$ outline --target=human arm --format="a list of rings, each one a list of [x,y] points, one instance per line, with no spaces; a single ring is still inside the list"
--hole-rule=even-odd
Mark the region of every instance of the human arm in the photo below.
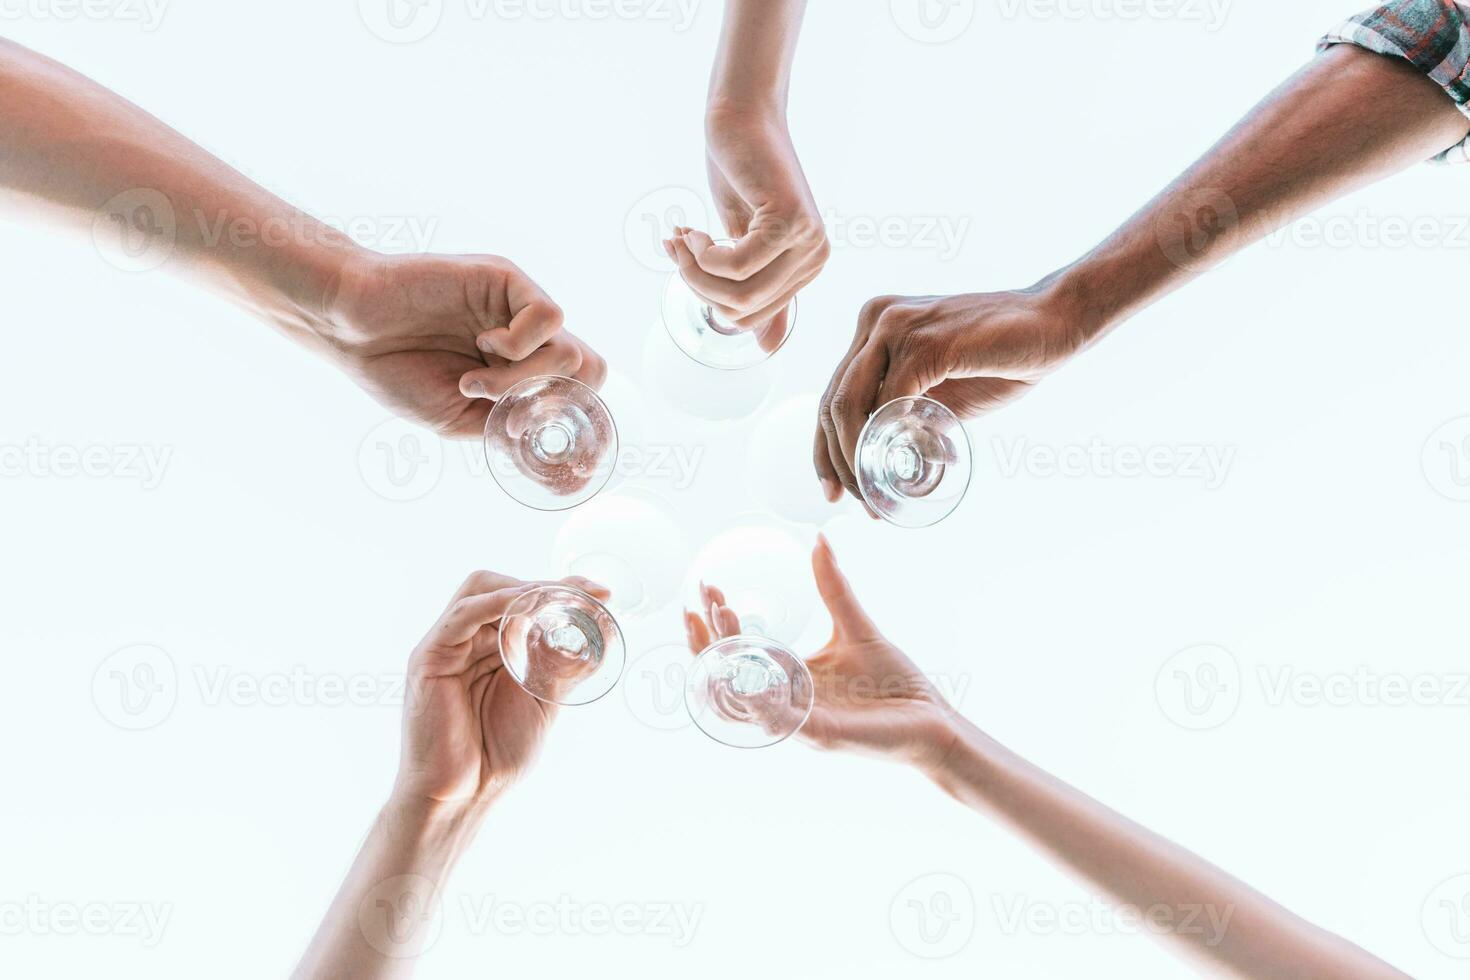
[[[853,466],[858,436],[867,417],[890,399],[925,393],[970,419],[1015,400],[1127,319],[1275,229],[1344,194],[1429,158],[1466,138],[1470,122],[1439,83],[1411,64],[1349,45],[1330,47],[1270,95],[1202,158],[1096,248],[1071,265],[1020,291],[937,297],[879,297],[862,309],[852,346],[836,368],[821,403],[814,452],[815,469],[829,500],[838,500],[844,487],[860,499]],[[1446,0],[1434,0],[1431,6],[1455,10]]]
[[[533,767],[556,714],[556,707],[529,696],[507,673],[500,658],[498,624],[517,597],[537,586],[485,571],[470,576],[410,658],[399,770],[389,800],[374,823],[336,897],[293,976],[300,980],[352,977],[367,980],[402,980],[410,975],[435,934],[441,891],[456,861],[473,840],[494,804]],[[607,590],[580,578],[566,582],[601,599],[608,598]]]
[[[516,382],[537,373],[560,373],[600,385],[606,366],[586,345],[562,330],[562,312],[513,262],[494,256],[387,256],[376,253],[276,197],[140,108],[65,66],[11,42],[0,41],[0,204],[24,216],[35,216],[93,235],[102,250],[135,271],[166,269],[213,288],[294,341],[329,361],[390,409],[448,436],[479,436],[494,398]]]
[[[665,244],[692,289],[728,320],[742,328],[759,331],[763,344],[774,349],[790,329],[787,309],[796,295],[821,273],[831,251],[817,206],[795,151],[786,119],[791,72],[807,0],[727,0],[725,18],[710,84],[706,116],[707,166],[715,204],[733,246],[717,245],[705,230],[681,228]]]
[[[808,660],[817,701],[798,738],[826,751],[853,751],[902,764],[922,774],[970,809],[1000,823],[1112,902],[1150,916],[1168,949],[1211,975],[1289,980],[1378,980],[1405,976],[1341,937],[1319,929],[1196,855],[1119,814],[1014,753],[957,714],[912,661],[882,634],[862,607],[824,538],[812,556],[816,584],[834,623],[831,641]],[[714,638],[739,634],[739,618],[713,582],[704,592],[704,609],[685,614],[690,646],[697,651]]]

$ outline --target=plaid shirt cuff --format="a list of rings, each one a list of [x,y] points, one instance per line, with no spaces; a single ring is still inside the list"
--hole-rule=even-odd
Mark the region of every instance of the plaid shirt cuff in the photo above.
[[[1337,44],[1352,44],[1386,56],[1402,58],[1436,82],[1466,115],[1470,117],[1470,0],[1392,0],[1346,21],[1324,37],[1319,44],[1319,52]],[[1441,153],[1434,160],[1447,163],[1470,163],[1470,137],[1464,142]]]

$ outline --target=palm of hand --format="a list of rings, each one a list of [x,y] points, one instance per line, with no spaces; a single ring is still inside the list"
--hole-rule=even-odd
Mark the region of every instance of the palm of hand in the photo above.
[[[506,673],[498,653],[498,629],[485,627],[465,646],[422,653],[423,662],[468,662],[463,671],[444,675],[416,672],[410,676],[409,707],[405,723],[403,790],[417,797],[442,802],[466,802],[498,792],[519,779],[535,762],[554,718],[554,708],[531,697]]]
[[[886,640],[876,635],[848,640],[836,637],[806,662],[813,676],[816,695],[815,706],[799,737],[825,750],[854,750],[873,755],[921,763],[932,755],[942,755],[945,748],[937,734],[944,729],[941,722],[952,711],[931,683],[903,653]]]

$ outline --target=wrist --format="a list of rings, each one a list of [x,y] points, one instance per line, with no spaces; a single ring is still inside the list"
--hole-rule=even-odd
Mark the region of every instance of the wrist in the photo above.
[[[1047,276],[1029,290],[1046,311],[1049,319],[1063,324],[1077,337],[1077,348],[1084,347],[1126,318],[1117,305],[1107,294],[1110,285],[1101,277],[1100,270],[1085,259]]]
[[[784,132],[786,128],[786,99],[783,91],[712,90],[706,104],[706,135],[757,128],[763,129],[776,128]]]
[[[369,267],[380,258],[376,253],[357,244],[348,237],[325,225],[312,222],[299,226],[313,230],[285,243],[263,243],[254,283],[246,287],[246,301],[262,316],[293,339],[313,348],[340,348],[344,345],[342,331],[332,316],[333,309],[354,270]]]
[[[433,800],[395,792],[384,805],[380,812],[378,822],[392,837],[405,841],[412,849],[428,858],[439,858],[451,864],[477,835],[484,822],[492,800],[448,801]]]
[[[978,727],[960,715],[954,714],[945,719],[936,748],[943,748],[919,766],[920,772],[950,794],[955,796],[963,774],[972,771],[976,759],[982,755],[986,746],[993,743]]]

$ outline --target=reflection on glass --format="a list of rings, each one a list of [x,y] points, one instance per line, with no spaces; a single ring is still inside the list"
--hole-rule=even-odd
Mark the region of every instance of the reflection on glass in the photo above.
[[[865,501],[874,512],[891,523],[904,528],[924,528],[939,523],[955,511],[967,492],[972,477],[972,456],[968,437],[959,419],[945,405],[922,396],[890,401],[868,420],[858,440],[856,476]]]
[[[594,390],[569,378],[547,376],[530,379],[512,388],[497,402],[487,421],[484,440],[486,455],[494,479],[510,497],[527,506],[544,511],[568,510],[594,497],[606,486],[616,467],[619,437],[610,412]]]
[[[702,609],[701,585],[719,586],[726,598],[725,605],[739,614],[744,633],[768,637],[781,643],[796,644],[820,602],[811,573],[810,547],[781,525],[754,518],[744,520],[712,539],[696,556],[685,589],[688,608]]]
[[[697,658],[689,674],[685,690],[686,707],[697,726],[714,740],[736,748],[762,748],[776,744],[796,733],[806,721],[814,707],[815,691],[812,676],[804,662],[787,648],[765,637],[743,635],[716,641]]]
[[[691,290],[677,271],[667,282],[663,299],[663,318],[666,330],[680,350],[699,363],[720,370],[741,370],[753,367],[771,358],[785,343],[794,329],[797,312],[796,301],[759,331],[745,330],[728,321]],[[733,246],[735,241],[719,240],[716,245]]]
[[[500,630],[500,647],[503,664],[518,684],[534,697],[553,704],[573,706],[589,704],[609,693],[618,682],[627,659],[622,631],[612,614],[593,597],[570,586],[548,586],[531,590],[517,599],[503,618]]]
[[[676,515],[666,502],[653,495],[634,491],[622,491],[604,495],[567,519],[553,542],[553,560],[564,574],[582,576],[610,588],[613,597],[608,604],[624,617],[643,615],[656,610],[677,599],[692,549]]]

